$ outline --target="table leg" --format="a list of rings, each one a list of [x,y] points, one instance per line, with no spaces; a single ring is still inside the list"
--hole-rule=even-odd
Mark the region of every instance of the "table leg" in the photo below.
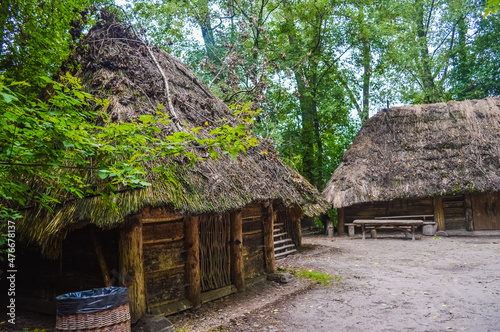
[[[412,241],[416,240],[415,239],[415,226],[411,226],[412,232]]]
[[[362,224],[362,239],[365,240],[365,230],[366,232],[365,228],[365,224]]]

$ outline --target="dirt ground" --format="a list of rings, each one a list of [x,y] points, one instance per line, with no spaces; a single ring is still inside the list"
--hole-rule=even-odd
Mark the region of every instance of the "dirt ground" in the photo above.
[[[414,242],[396,233],[389,233],[376,239],[350,239],[346,237],[329,238],[322,236],[308,236],[303,239],[304,248],[295,254],[277,262],[279,268],[291,270],[304,269],[328,273],[332,276],[339,276],[328,286],[316,285],[297,278],[290,284],[279,284],[268,281],[249,286],[246,292],[233,295],[169,317],[177,331],[350,331],[500,331],[500,234],[487,236],[465,237],[420,237]],[[26,327],[45,327],[50,332],[54,321],[25,315],[18,320]]]
[[[346,237],[330,239],[323,236],[305,237],[304,242],[306,249],[277,263],[281,268],[305,269],[323,272],[338,276],[342,279],[327,287],[318,285],[301,289],[277,299],[272,298],[273,294],[264,293],[259,297],[236,305],[242,309],[259,300],[267,303],[260,308],[247,311],[235,318],[228,314],[227,308],[200,318],[207,322],[190,320],[191,313],[175,323],[176,327],[191,331],[206,331],[210,324],[220,319],[225,321],[211,329],[217,331],[350,331],[500,331],[500,235],[472,237],[420,237],[415,241],[405,239],[399,234],[389,233],[376,239],[350,239]],[[298,286],[283,285],[282,290]]]

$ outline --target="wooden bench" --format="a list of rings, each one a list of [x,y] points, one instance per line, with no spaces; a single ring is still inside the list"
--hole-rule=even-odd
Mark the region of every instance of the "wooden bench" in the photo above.
[[[407,233],[411,232],[412,240],[415,240],[415,229],[419,226],[423,225],[423,220],[398,219],[384,219],[386,220],[378,219],[358,219],[353,221],[353,225],[361,226],[362,230],[362,237],[364,241],[367,228],[371,230],[376,230],[382,228],[391,228],[403,231]]]

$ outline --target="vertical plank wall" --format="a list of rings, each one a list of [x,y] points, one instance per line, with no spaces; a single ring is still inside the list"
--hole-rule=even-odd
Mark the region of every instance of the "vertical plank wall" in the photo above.
[[[386,202],[372,202],[353,205],[345,208],[345,223],[351,223],[356,219],[368,219],[376,217],[404,215],[417,215],[434,214],[433,205],[433,198],[414,198],[410,199],[398,199]],[[442,196],[442,204],[444,213],[445,225],[445,229],[465,229],[465,210],[464,195],[454,195],[452,196]]]
[[[245,278],[251,278],[265,273],[264,237],[263,226],[265,212],[262,204],[251,204],[242,209],[243,245],[243,254]]]
[[[145,209],[142,214],[143,230],[143,243],[144,269],[146,289],[146,303],[147,307],[160,304],[165,304],[186,298],[185,277],[185,264],[186,258],[184,244],[184,224],[183,215],[178,213],[174,213],[162,208],[155,209]]]

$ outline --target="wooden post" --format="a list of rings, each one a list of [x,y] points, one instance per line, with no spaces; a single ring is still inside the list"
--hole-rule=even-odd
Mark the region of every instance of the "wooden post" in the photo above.
[[[194,307],[200,306],[201,302],[201,291],[199,251],[199,217],[189,215],[185,217],[185,246],[187,253],[186,269],[187,289],[187,297]]]
[[[327,236],[330,238],[332,238],[334,234],[334,229],[333,223],[331,219],[327,219],[326,224],[327,232]]]
[[[231,238],[230,236],[231,250],[231,259],[230,263],[231,271],[231,280],[234,285],[239,291],[243,291],[245,288],[244,265],[243,258],[243,244],[242,219],[242,215],[241,210],[236,212],[232,212],[230,216]]]
[[[101,271],[103,277],[104,287],[108,287],[112,285],[109,271],[103,252],[101,244],[98,239],[95,230],[95,228],[91,225],[89,228],[90,237],[96,254]]]
[[[442,198],[441,196],[437,196],[433,198],[434,208],[434,220],[437,224],[437,230],[440,231],[444,231],[445,229],[445,223],[444,212],[442,202]]]
[[[302,236],[301,221],[301,217],[297,216],[298,217],[293,217],[297,219],[295,221],[294,219],[295,234],[294,238],[296,239],[296,243],[294,244],[298,247],[301,247],[302,243]]]
[[[338,230],[338,234],[339,236],[345,234],[345,208],[343,207],[338,209],[337,208],[338,216],[338,225],[337,223]]]
[[[466,194],[464,195],[465,213],[465,229],[469,231],[473,231],[474,229],[474,223],[472,205],[472,199],[470,194]]]
[[[129,303],[132,324],[136,322],[146,313],[145,286],[145,282],[143,262],[143,252],[142,221],[137,217],[133,217],[126,222],[124,227],[120,230],[119,243],[119,276],[121,285],[128,288],[129,296]]]
[[[266,217],[263,223],[264,242],[265,264],[267,273],[274,273],[276,270],[276,266],[274,252],[274,231],[273,233],[274,226],[274,222],[276,217],[273,208],[271,201],[267,209]]]

